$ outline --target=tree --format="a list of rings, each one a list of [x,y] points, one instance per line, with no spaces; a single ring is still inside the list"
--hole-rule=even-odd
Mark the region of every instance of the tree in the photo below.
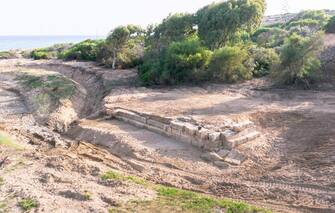
[[[136,39],[139,37],[143,36],[144,31],[141,27],[133,25],[129,25],[125,26],[120,26],[114,29],[107,38],[106,41],[106,48],[105,50],[108,57],[108,51],[111,51],[112,59],[112,68],[115,69],[118,55],[127,45],[130,40],[132,39]]]
[[[175,84],[189,82],[194,82],[204,80],[207,76],[207,69],[209,61],[211,57],[212,52],[206,48],[202,46],[200,41],[195,37],[182,41],[172,43],[163,51],[161,51],[158,56],[157,54],[152,52],[148,52],[144,61],[144,63],[139,70],[140,78],[144,84],[148,85],[157,84]]]
[[[192,36],[196,33],[195,27],[194,15],[186,13],[175,13],[177,14],[170,15],[164,19],[162,23],[155,27],[154,26],[150,26],[147,33],[148,39],[147,45],[149,45],[153,48],[160,49],[166,47],[173,42],[180,41],[184,40]]]
[[[280,53],[280,63],[273,74],[274,79],[277,83],[290,85],[294,84],[303,83],[306,88],[310,88],[310,84],[319,77],[318,71],[320,71],[321,65],[320,61],[317,56],[322,48],[322,35],[318,34],[315,34],[311,37],[305,38],[295,33],[288,37],[285,41]]]
[[[326,32],[329,33],[335,33],[335,16],[332,16],[329,21],[327,25],[326,26]]]
[[[203,8],[199,10],[196,14],[198,29],[198,33],[199,37],[204,43],[207,47],[213,50],[222,47],[228,43],[236,34],[238,32],[243,30],[249,33],[251,33],[260,26],[262,21],[266,6],[265,0],[229,0],[222,2],[218,3],[214,3]]]
[[[212,79],[216,81],[220,81],[224,82],[233,83],[242,80],[252,79],[253,64],[249,60],[249,55],[246,49],[235,46],[233,47],[227,46],[222,48],[218,49],[214,52],[211,60],[209,66],[209,72]]]

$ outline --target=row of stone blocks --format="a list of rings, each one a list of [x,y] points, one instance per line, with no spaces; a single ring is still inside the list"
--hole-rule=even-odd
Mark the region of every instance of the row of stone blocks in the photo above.
[[[254,139],[260,135],[257,131],[251,131],[247,128],[253,124],[251,122],[247,122],[234,125],[222,132],[212,131],[191,123],[153,115],[144,113],[140,113],[120,108],[115,108],[107,111],[108,114],[117,119],[123,121],[141,128],[144,128],[175,139],[184,142],[191,144],[194,146],[207,151],[219,151],[223,149],[230,150],[239,145]]]

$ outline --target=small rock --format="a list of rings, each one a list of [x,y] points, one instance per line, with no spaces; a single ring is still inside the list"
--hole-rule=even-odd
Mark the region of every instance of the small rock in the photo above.
[[[201,158],[202,158],[207,161],[221,161],[224,159],[222,158],[217,154],[213,152],[208,152],[203,154],[202,153]]]
[[[213,132],[215,133],[210,133],[209,136],[209,140],[212,142],[220,141],[221,137],[221,133],[219,132]]]

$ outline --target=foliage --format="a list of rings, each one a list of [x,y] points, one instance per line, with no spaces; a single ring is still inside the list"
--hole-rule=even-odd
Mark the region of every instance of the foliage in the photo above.
[[[260,28],[254,33],[252,37],[253,41],[257,43],[259,46],[268,48],[272,48],[280,46],[284,43],[285,38],[288,36],[288,32],[286,30],[276,27],[264,27]]]
[[[105,173],[101,176],[101,179],[105,181],[107,180],[111,180],[126,181],[132,182],[139,185],[143,185],[143,186],[147,185],[146,181],[138,177],[132,176],[126,176],[114,171],[109,171]]]
[[[311,83],[313,83],[319,77],[320,65],[321,67],[320,60],[316,57],[322,46],[322,39],[320,34],[314,35],[310,37],[305,38],[297,34],[293,34],[285,40],[283,47],[281,48],[280,59],[281,61],[274,73],[274,77],[277,83],[290,85],[295,84],[303,83],[306,88],[309,88]]]
[[[195,212],[208,213],[212,212],[221,211],[231,213],[245,213],[270,212],[270,211],[252,206],[242,202],[238,202],[227,199],[217,199],[213,197],[208,196],[185,190],[170,187],[160,186],[154,186],[154,188],[157,192],[158,195],[157,198],[151,201],[132,201],[128,202],[125,206],[121,206],[122,209],[131,212],[137,211],[138,212],[156,212],[160,210],[165,209],[171,212]],[[118,212],[118,208],[114,211],[110,208],[109,212]]]
[[[254,46],[249,50],[250,54],[253,59],[255,66],[254,65],[253,76],[256,77],[260,77],[265,76],[269,74],[273,66],[277,65],[279,62],[279,57],[275,50],[270,48],[261,48],[263,47],[258,48]]]
[[[233,47],[227,46],[222,48],[215,51],[210,62],[209,67],[209,71],[210,75],[213,80],[225,82],[232,83],[243,80],[252,79],[252,72],[253,68],[248,59],[250,55],[246,49],[235,46]]]
[[[335,33],[335,16],[332,16],[327,24],[325,28],[327,33]]]
[[[70,80],[60,75],[52,75],[40,76],[28,75],[18,76],[17,80],[19,80],[26,88],[31,90],[36,89],[40,89],[44,91],[52,97],[56,99],[67,99],[72,97],[72,96],[75,92],[75,87],[74,83]]]
[[[181,41],[186,39],[195,35],[196,31],[194,27],[195,27],[195,18],[193,14],[183,13],[179,13],[171,15],[164,19],[162,23],[158,25],[158,26],[148,30],[147,36],[147,40],[146,45],[152,48],[161,49],[164,47],[166,47],[173,42]]]
[[[228,43],[238,32],[243,30],[249,33],[253,32],[256,29],[260,26],[265,10],[265,4],[266,4],[264,0],[230,0],[217,3],[213,3],[201,9],[196,13],[198,28],[198,32],[199,38],[203,41],[206,46],[212,50],[222,47]]]
[[[20,150],[21,149],[23,148],[20,145],[16,144],[14,140],[6,134],[0,131],[0,144],[1,146],[5,146],[11,148]]]
[[[47,59],[57,58],[65,51],[69,49],[72,45],[70,44],[56,44],[52,46],[45,48],[41,48],[35,49],[30,52],[30,57],[34,59],[34,60]],[[26,54],[25,52],[24,54]]]
[[[164,51],[160,53],[159,57],[155,56],[155,53],[149,53],[144,63],[140,68],[140,77],[143,82],[148,85],[153,84],[176,84],[184,82],[190,82],[199,81],[203,80],[206,76],[206,70],[211,56],[211,52],[201,45],[200,41],[196,38],[193,38],[179,42],[174,42]]]
[[[65,60],[75,60],[92,61],[96,61],[99,50],[103,42],[103,40],[93,40],[89,39],[84,41],[83,41],[74,45],[70,48],[59,55],[59,58],[61,58]]]
[[[18,204],[24,211],[28,211],[34,208],[37,208],[38,207],[38,203],[33,199],[31,198],[24,198],[26,199],[22,199],[21,202],[20,200]]]
[[[132,66],[134,62],[140,60],[143,55],[144,47],[144,31],[141,27],[133,25],[128,25],[126,26],[120,26],[114,29],[107,38],[105,43],[103,46],[103,51],[100,57],[103,64],[110,66],[115,69],[117,65],[121,66]]]
[[[7,59],[16,58],[16,53],[13,51],[1,51],[0,54],[0,59]]]
[[[310,34],[315,33],[323,29],[328,22],[329,18],[329,17],[324,11],[318,10],[307,10],[309,11],[304,11],[300,13],[294,18],[284,25],[285,29],[286,29],[294,33],[294,32],[305,36]]]
[[[31,56],[34,60],[49,59],[51,58],[51,56],[46,50],[42,49],[36,49],[38,50],[34,50],[31,52]]]

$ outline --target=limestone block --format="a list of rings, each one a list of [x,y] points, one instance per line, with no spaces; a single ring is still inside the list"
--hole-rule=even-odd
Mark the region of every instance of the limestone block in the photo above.
[[[223,132],[221,132],[221,138],[225,140],[227,140],[237,134],[235,133],[237,132],[235,132],[231,130],[226,130]]]
[[[180,140],[183,142],[190,144],[192,144],[192,141],[195,139],[193,137],[188,135],[182,134],[180,136]]]
[[[221,161],[214,161],[213,164],[221,169],[228,169],[229,168],[229,164],[225,162]]]
[[[149,119],[147,120],[147,124],[148,124],[161,129],[164,129],[165,125],[165,124],[155,120]]]
[[[116,113],[115,117],[124,117],[130,119],[135,120],[139,122],[146,123],[146,118],[139,115],[135,113],[129,111],[123,110],[117,110]]]
[[[186,134],[191,136],[195,136],[197,131],[198,131],[199,127],[195,125],[189,123],[185,123],[185,128],[184,130]]]
[[[212,162],[217,161],[222,161],[223,159],[218,155],[214,152],[205,152],[207,153],[203,153],[201,156],[201,158],[207,161],[214,161]]]
[[[146,115],[146,117],[149,117],[147,118],[158,122],[163,123],[167,125],[169,125],[172,120],[171,118],[162,117],[154,115],[148,115],[150,114]]]
[[[231,164],[236,165],[241,165],[246,159],[246,157],[242,154],[235,150],[232,150],[225,159],[224,161]]]
[[[126,122],[140,128],[145,128],[146,126],[147,125],[141,122],[135,121],[137,120],[125,119],[128,120],[124,122]]]
[[[146,125],[146,129],[150,130],[151,131],[155,132],[159,134],[165,135],[166,134],[164,130],[150,125]]]
[[[214,133],[209,133],[209,141],[213,142],[220,141],[221,141],[221,133],[219,132],[212,132]]]
[[[185,123],[177,121],[172,121],[170,124],[171,128],[176,130],[180,130],[178,131],[183,132],[185,127]]]
[[[209,140],[209,132],[210,134],[209,130],[203,128],[203,129],[200,130],[196,132],[196,137],[204,141],[207,140]]]
[[[204,145],[204,149],[207,150],[212,151],[216,151],[222,147],[222,141],[217,141],[203,140]]]
[[[204,144],[203,141],[200,140],[196,138],[193,139],[191,144],[194,146],[199,148],[202,149],[204,148]]]
[[[217,153],[220,157],[225,158],[227,157],[230,152],[230,150],[223,149],[218,152]]]

